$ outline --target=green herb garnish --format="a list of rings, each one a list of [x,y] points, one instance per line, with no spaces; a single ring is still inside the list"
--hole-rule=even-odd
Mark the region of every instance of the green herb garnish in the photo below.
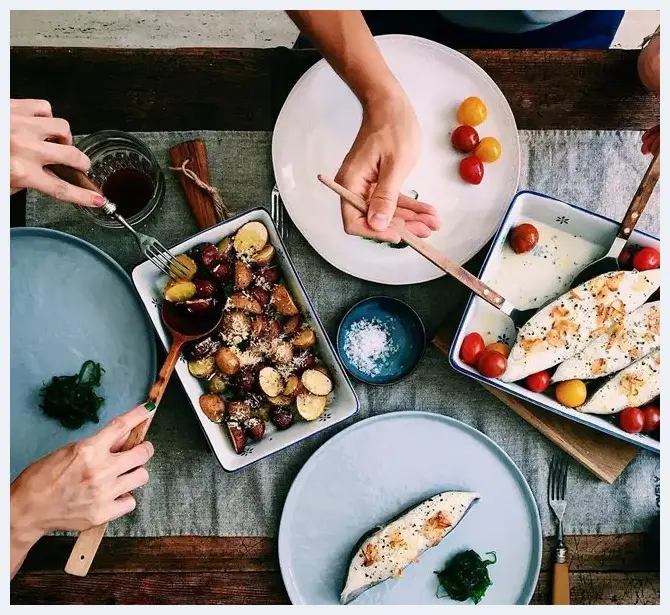
[[[77,375],[53,377],[50,383],[41,389],[40,394],[42,400],[40,407],[46,415],[59,421],[65,427],[69,429],[76,429],[82,426],[86,421],[99,422],[98,411],[104,402],[104,398],[97,395],[94,389],[100,386],[102,374],[104,370],[99,363],[89,360],[84,363]]]
[[[485,553],[494,559],[488,560],[482,560],[474,550],[466,550],[454,556],[452,560],[447,563],[443,571],[437,572],[439,583],[437,597],[442,598],[446,597],[463,602],[471,598],[475,604],[479,603],[492,583],[489,576],[487,567],[497,561],[495,552]],[[440,594],[440,589],[443,589],[445,593]]]

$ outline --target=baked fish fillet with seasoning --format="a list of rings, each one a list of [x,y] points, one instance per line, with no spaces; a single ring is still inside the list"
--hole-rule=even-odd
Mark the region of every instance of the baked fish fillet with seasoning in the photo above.
[[[610,272],[596,277],[569,291],[540,310],[518,331],[516,341],[510,352],[506,371],[499,379],[505,382],[515,382],[537,372],[553,367],[583,350],[590,340],[607,331],[618,323],[622,323],[626,315],[640,307],[660,286],[660,269],[641,272],[633,271]]]
[[[626,315],[622,322],[618,322],[608,330],[597,336],[578,354],[560,364],[553,375],[552,382],[558,382],[573,379],[587,380],[607,376],[623,369],[632,363],[660,347],[660,301],[645,304],[633,312]]]
[[[660,394],[660,349],[654,351],[623,370],[612,377],[596,391],[586,403],[577,408],[580,412],[595,414],[615,414],[628,407],[639,407],[651,401]]]
[[[341,604],[348,604],[369,589],[391,578],[400,577],[404,568],[416,560],[427,549],[437,545],[449,532],[453,530],[479,496],[473,492],[448,491],[436,495],[404,512],[381,527],[374,529],[363,537],[355,549],[354,555],[349,567],[345,585],[340,598]]]

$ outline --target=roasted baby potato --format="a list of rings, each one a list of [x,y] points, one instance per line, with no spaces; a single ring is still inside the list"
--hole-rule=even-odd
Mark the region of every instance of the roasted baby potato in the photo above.
[[[237,401],[230,401],[227,408],[228,412],[229,419],[242,422],[246,420],[251,417],[252,413],[249,404],[245,401],[235,400]]]
[[[192,375],[197,378],[207,378],[214,372],[215,366],[215,360],[213,356],[210,356],[199,360],[188,362],[188,369],[191,374]]]
[[[226,259],[228,259],[232,256],[234,248],[233,241],[232,237],[226,237],[217,245],[217,249],[220,256]]]
[[[233,447],[236,453],[241,453],[245,448],[247,439],[245,431],[241,424],[236,421],[228,421],[226,423]]]
[[[179,264],[170,264],[170,275],[175,280],[184,280],[189,281],[193,279],[197,271],[197,265],[194,260],[185,254],[180,254],[173,259]]]
[[[258,370],[255,366],[243,366],[238,373],[236,384],[240,392],[246,395],[250,394],[255,388]]]
[[[212,277],[216,279],[217,281],[225,283],[232,277],[234,272],[234,268],[232,264],[225,260],[221,260],[214,263],[209,270]]]
[[[314,332],[311,328],[307,327],[298,332],[293,338],[292,343],[295,348],[303,350],[308,348],[312,346],[316,341],[316,336]]]
[[[229,344],[238,344],[248,339],[252,330],[252,325],[250,319],[244,312],[238,310],[234,310],[224,314],[221,325],[221,330],[224,340]]]
[[[290,336],[297,332],[299,328],[301,322],[301,318],[299,314],[290,317],[285,321],[283,331],[284,335]]]
[[[258,270],[255,275],[255,278],[258,285],[266,289],[271,289],[273,285],[279,281],[280,275],[279,269],[275,266],[265,266]]]
[[[256,417],[251,417],[244,423],[244,427],[246,431],[247,436],[253,440],[257,441],[261,440],[265,432],[265,423],[260,418]]]
[[[242,261],[239,260],[235,262],[234,269],[234,286],[236,290],[244,290],[252,283],[253,275],[251,267]]]
[[[261,305],[256,299],[241,292],[236,292],[231,295],[228,300],[228,305],[232,308],[255,314],[261,314],[263,311]]]
[[[184,350],[184,355],[188,361],[196,361],[213,355],[218,351],[221,346],[221,341],[217,338],[210,336],[192,343]]]
[[[265,367],[260,370],[258,377],[260,389],[270,398],[278,396],[283,392],[285,385],[282,377],[278,371],[271,367]]]
[[[291,363],[293,360],[293,350],[291,345],[287,342],[278,341],[274,345],[270,352],[271,357],[274,362],[285,365]]]
[[[300,380],[297,375],[292,374],[286,379],[286,384],[284,388],[283,395],[289,397],[294,397],[298,394],[301,384]]]
[[[208,390],[212,393],[220,394],[224,392],[227,388],[228,384],[228,380],[222,373],[218,372],[213,372],[210,376],[207,381],[207,386]]]
[[[192,299],[196,293],[196,287],[193,282],[186,280],[169,280],[163,290],[164,299],[172,303],[178,303]]]
[[[200,396],[199,401],[200,406],[204,414],[214,423],[220,423],[223,421],[226,409],[224,400],[219,395],[212,393],[207,393]]]
[[[332,382],[328,376],[316,369],[306,369],[301,376],[301,381],[306,390],[316,396],[327,396],[332,390]]]
[[[240,370],[240,363],[238,358],[228,347],[223,347],[218,350],[215,356],[216,367],[224,374],[230,376],[234,375]]]
[[[268,400],[271,405],[277,407],[286,407],[290,406],[293,400],[289,397],[283,395],[279,395],[275,397],[268,397]]]
[[[327,396],[319,396],[304,392],[298,395],[296,401],[296,409],[302,418],[308,421],[313,421],[322,415],[325,410],[327,403]]]
[[[259,266],[264,266],[269,265],[274,257],[275,253],[275,248],[271,244],[267,244],[264,248],[255,254],[251,259],[252,264]]]
[[[258,287],[254,287],[249,290],[250,295],[260,304],[263,309],[267,308],[270,302],[271,298],[270,292],[262,288]]]
[[[284,316],[293,316],[298,314],[298,310],[293,300],[285,286],[279,283],[272,291],[272,301],[278,313]]]
[[[294,420],[293,414],[289,408],[281,407],[274,407],[270,412],[270,419],[273,424],[280,430],[284,430],[291,426]]]
[[[238,255],[247,256],[253,255],[261,251],[265,246],[268,240],[268,231],[262,223],[255,221],[246,224],[239,229],[234,238],[234,246]]]
[[[216,261],[219,255],[216,246],[210,243],[206,242],[196,245],[189,253],[190,257],[197,263],[201,263],[204,267],[209,269]]]

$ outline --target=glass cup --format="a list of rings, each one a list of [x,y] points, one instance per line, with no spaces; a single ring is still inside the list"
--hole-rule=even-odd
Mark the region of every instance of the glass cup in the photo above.
[[[136,137],[128,133],[112,130],[106,130],[86,136],[76,143],[77,147],[91,159],[91,166],[88,175],[103,191],[107,197],[105,184],[114,176],[121,182],[122,178],[119,172],[128,170],[142,173],[139,178],[144,177],[153,184],[153,191],[148,187],[150,195],[145,205],[125,217],[130,224],[137,224],[147,219],[163,201],[165,194],[165,178],[156,158],[146,144]],[[122,228],[121,224],[114,219],[108,217],[97,208],[77,207],[81,212],[90,218],[98,225],[109,228]],[[127,183],[127,189],[134,189],[131,183]]]

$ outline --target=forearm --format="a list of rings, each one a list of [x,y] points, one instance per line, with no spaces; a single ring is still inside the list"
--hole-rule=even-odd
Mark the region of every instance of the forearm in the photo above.
[[[36,520],[32,518],[30,508],[22,494],[21,489],[16,480],[10,487],[10,579],[14,577],[22,565],[29,551],[44,533],[38,526]]]
[[[312,41],[332,67],[350,88],[363,105],[367,105],[377,97],[401,90],[400,86],[387,65],[360,11],[286,11],[304,35]]]

